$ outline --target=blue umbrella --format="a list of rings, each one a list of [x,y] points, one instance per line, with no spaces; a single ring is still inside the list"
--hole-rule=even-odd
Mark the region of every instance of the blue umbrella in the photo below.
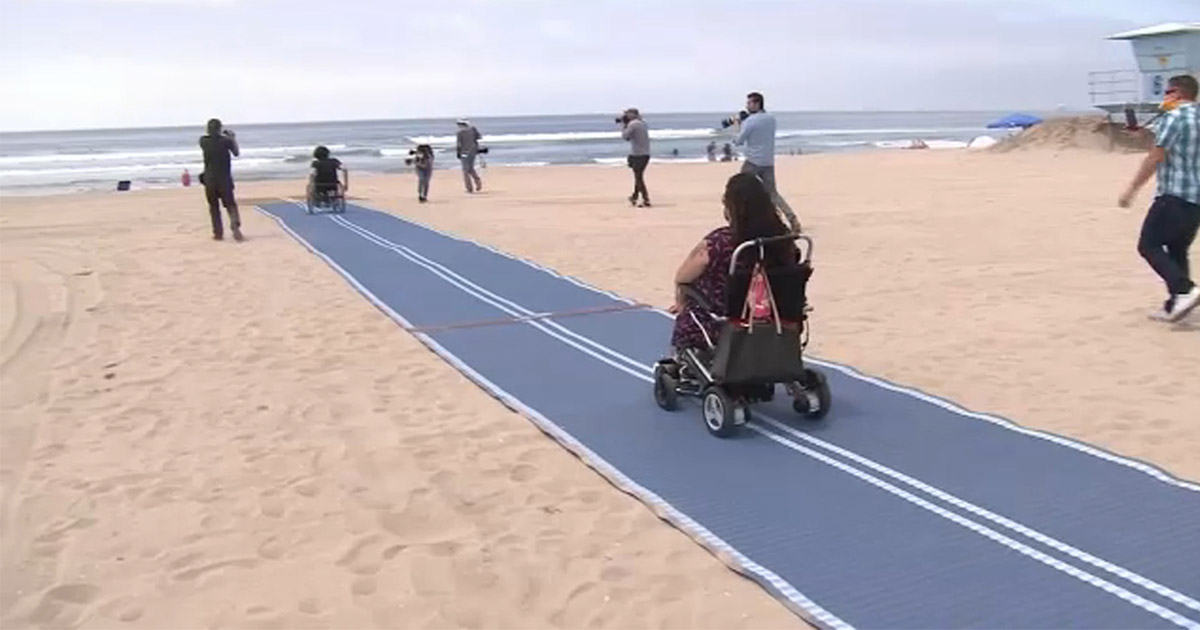
[[[1041,118],[1034,116],[1023,114],[1012,114],[991,123],[986,126],[990,129],[995,128],[1026,128],[1043,122]]]

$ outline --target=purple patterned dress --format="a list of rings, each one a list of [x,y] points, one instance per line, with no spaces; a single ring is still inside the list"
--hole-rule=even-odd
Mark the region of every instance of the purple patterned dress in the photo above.
[[[708,264],[697,279],[691,283],[713,306],[718,315],[724,315],[725,294],[729,262],[735,245],[732,229],[726,226],[711,231],[704,239],[708,255]],[[671,344],[674,349],[679,350],[686,348],[708,348],[702,331],[688,314],[687,309],[676,314]],[[705,325],[705,329],[715,342],[720,326],[698,312],[697,316]]]

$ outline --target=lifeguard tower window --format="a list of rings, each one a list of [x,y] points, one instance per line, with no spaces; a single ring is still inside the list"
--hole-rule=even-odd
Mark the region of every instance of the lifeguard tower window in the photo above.
[[[1093,71],[1089,75],[1089,92],[1093,106],[1105,111],[1109,115],[1123,112],[1127,127],[1134,128],[1139,127],[1139,116],[1152,116],[1158,114],[1165,95],[1166,83],[1170,77],[1180,74],[1200,75],[1200,22],[1163,24],[1112,35],[1106,39],[1130,41],[1137,69]]]

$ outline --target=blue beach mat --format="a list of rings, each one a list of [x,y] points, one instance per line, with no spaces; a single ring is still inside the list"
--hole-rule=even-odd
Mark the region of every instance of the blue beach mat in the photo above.
[[[707,434],[694,403],[672,414],[653,404],[651,370],[669,342],[671,321],[666,314],[483,246],[381,212],[351,205],[343,215],[306,215],[302,206],[282,202],[259,207],[391,318],[482,388],[529,419],[620,488],[632,494],[739,572],[755,580],[807,621],[823,628],[1200,628],[1200,486],[1173,477],[1152,466],[1065,438],[1024,428],[1003,419],[964,410],[953,403],[825,361],[809,360],[828,374],[834,399],[831,413],[818,424],[798,418],[786,397],[755,407],[755,419],[740,436],[722,441]]]

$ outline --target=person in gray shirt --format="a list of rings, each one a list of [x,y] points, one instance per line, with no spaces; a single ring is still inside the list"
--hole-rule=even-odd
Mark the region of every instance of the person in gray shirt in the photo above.
[[[467,120],[460,118],[457,122],[458,130],[456,136],[456,152],[461,164],[466,192],[471,193],[482,190],[482,181],[475,168],[475,163],[479,150],[480,132]]]
[[[775,117],[765,111],[763,95],[759,93],[753,92],[747,95],[747,110],[749,114],[742,122],[734,143],[738,145],[745,145],[745,159],[741,172],[754,174],[763,182],[778,208],[784,215],[795,232],[801,232],[801,225],[789,204],[782,198],[777,189],[774,172],[776,123]]]
[[[630,151],[627,162],[634,175],[634,190],[629,199],[631,205],[638,205],[638,196],[641,195],[642,201],[640,207],[650,207],[651,204],[644,178],[644,173],[650,159],[650,139],[647,125],[641,117],[637,108],[628,108],[618,121],[622,126],[622,138],[630,143]]]

